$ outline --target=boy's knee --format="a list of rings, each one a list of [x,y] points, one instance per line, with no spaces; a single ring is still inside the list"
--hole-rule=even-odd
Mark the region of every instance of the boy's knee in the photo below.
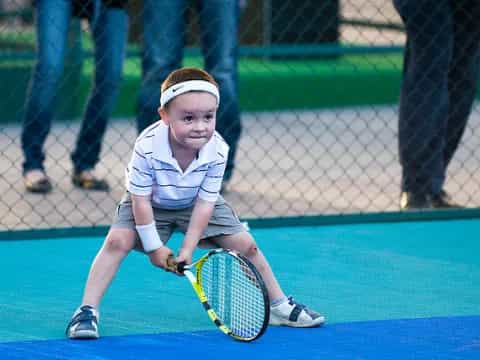
[[[243,254],[245,256],[248,258],[250,258],[254,257],[258,254],[259,250],[256,244],[252,239],[246,246],[244,251]]]
[[[114,233],[110,233],[107,237],[105,241],[104,247],[106,251],[113,252],[129,253],[133,249],[135,245],[135,238],[132,236],[122,236],[122,234]]]

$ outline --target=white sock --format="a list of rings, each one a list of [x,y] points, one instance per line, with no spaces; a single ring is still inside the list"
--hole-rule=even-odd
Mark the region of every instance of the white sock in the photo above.
[[[287,301],[288,301],[288,299],[287,297],[283,297],[281,298],[276,299],[272,301],[271,302],[271,307],[277,307],[281,305]]]

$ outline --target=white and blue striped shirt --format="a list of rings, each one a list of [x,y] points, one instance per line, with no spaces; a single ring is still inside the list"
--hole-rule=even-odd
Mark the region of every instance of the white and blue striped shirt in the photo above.
[[[137,139],[134,148],[132,158],[126,171],[126,188],[131,194],[145,196],[151,195],[152,207],[167,209],[181,209],[191,207],[194,203],[197,197],[210,202],[215,202],[218,198],[226,165],[229,147],[220,135],[216,131],[212,137],[200,150],[197,157],[184,172],[173,156],[168,137],[168,127],[160,120],[144,130]]]

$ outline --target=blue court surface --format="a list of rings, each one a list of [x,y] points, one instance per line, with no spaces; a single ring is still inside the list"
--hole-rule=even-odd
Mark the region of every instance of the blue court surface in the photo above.
[[[413,359],[480,359],[480,220],[453,220],[445,221],[411,222],[260,229],[251,231],[268,258],[284,290],[312,308],[325,314],[328,322],[324,327],[313,329],[299,329],[270,327],[262,338],[252,343],[239,343],[222,334],[210,322],[186,280],[153,268],[145,257],[133,252],[124,262],[102,304],[100,321],[101,339],[96,341],[69,341],[64,338],[64,329],[73,311],[78,305],[91,261],[102,242],[102,238],[74,238],[0,242],[0,268],[2,275],[0,286],[0,359],[156,359],[176,357],[184,358],[239,359]],[[178,246],[181,237],[176,235],[170,244],[174,249]]]

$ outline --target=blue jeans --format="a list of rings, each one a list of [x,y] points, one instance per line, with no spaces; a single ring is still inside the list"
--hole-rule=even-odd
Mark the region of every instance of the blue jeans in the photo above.
[[[27,95],[25,107],[25,113],[21,137],[22,148],[25,158],[23,165],[24,172],[34,169],[44,169],[43,164],[45,158],[43,147],[51,126],[54,105],[60,79],[63,73],[72,6],[70,0],[36,0],[36,29],[37,43],[36,62]],[[128,21],[127,13],[121,9],[105,7],[100,0],[96,0],[95,6],[98,10],[90,21],[95,47],[95,78],[93,88],[89,97],[80,131],[72,157],[75,172],[93,168],[99,160],[102,139],[105,132],[108,119],[113,109],[122,75],[122,69],[127,39]]]
[[[407,37],[399,111],[399,150],[402,169],[402,191],[439,194],[443,187],[447,167],[457,148],[463,135],[475,96],[479,78],[480,40],[480,3],[476,0],[394,0],[394,4],[406,27]]]
[[[221,100],[217,118],[217,129],[230,146],[230,150],[224,179],[229,179],[232,174],[236,149],[241,132],[240,113],[238,99],[237,49],[238,39],[239,0],[200,0],[198,12],[200,21],[201,35],[201,45],[206,69],[216,80],[220,87]],[[139,132],[157,120],[161,85],[169,73],[181,67],[185,42],[186,26],[184,16],[190,0],[144,0],[143,22],[144,26],[143,73],[142,85],[138,99],[137,110],[137,124]]]

